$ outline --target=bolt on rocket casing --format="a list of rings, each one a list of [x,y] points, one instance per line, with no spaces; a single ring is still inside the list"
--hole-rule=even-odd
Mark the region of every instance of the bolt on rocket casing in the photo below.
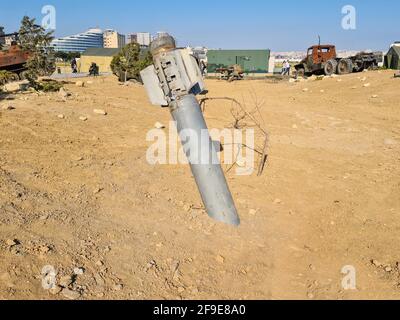
[[[195,96],[205,90],[202,76],[197,62],[193,56],[189,55],[185,49],[176,49],[175,40],[170,35],[157,38],[153,41],[150,48],[153,56],[154,65],[147,68],[141,72],[142,78],[151,101],[156,105],[168,106],[174,120],[186,154],[189,160],[190,166],[207,212],[210,217],[221,222],[236,226],[240,224],[240,220],[216,151],[212,141],[200,106]],[[202,137],[201,140],[186,136],[187,131],[197,138]],[[197,160],[192,156],[197,155]]]

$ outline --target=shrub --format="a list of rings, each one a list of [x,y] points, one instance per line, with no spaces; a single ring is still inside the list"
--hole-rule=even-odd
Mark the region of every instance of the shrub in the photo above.
[[[152,57],[150,51],[142,51],[139,44],[132,43],[125,46],[113,59],[111,63],[111,68],[114,74],[118,76],[120,81],[126,81],[130,79],[141,81],[140,75],[140,71],[152,64]]]

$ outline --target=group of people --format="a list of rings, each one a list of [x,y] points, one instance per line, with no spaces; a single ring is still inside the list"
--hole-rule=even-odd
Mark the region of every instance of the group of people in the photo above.
[[[284,76],[286,75],[290,76],[291,66],[289,62],[289,60],[285,60],[283,63],[282,71],[282,75]]]
[[[99,76],[99,68],[97,64],[93,62],[92,63],[89,69],[89,75],[92,76]]]
[[[89,70],[89,75],[92,76],[98,76],[99,74],[99,68],[97,64],[93,62],[90,67]],[[75,58],[71,61],[71,65],[72,73],[74,74],[78,73],[78,66],[77,61]]]

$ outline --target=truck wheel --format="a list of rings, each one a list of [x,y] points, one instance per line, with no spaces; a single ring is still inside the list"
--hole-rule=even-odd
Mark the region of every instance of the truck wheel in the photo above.
[[[330,76],[336,72],[337,70],[337,64],[338,64],[336,60],[333,59],[326,62],[324,69],[325,75]]]
[[[20,80],[18,74],[14,73],[10,73],[7,77],[7,82],[13,82],[18,81]]]
[[[22,80],[26,80],[28,77],[28,72],[26,71],[24,71],[19,74],[19,78]]]
[[[338,64],[337,70],[338,74],[343,75],[341,74],[346,74],[354,72],[353,71],[353,64],[351,60],[349,59],[341,59]]]

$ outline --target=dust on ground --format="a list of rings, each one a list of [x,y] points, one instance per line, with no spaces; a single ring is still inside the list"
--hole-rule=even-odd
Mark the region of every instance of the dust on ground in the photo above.
[[[238,229],[213,222],[205,213],[189,167],[184,165],[150,166],[146,159],[146,152],[151,143],[146,141],[146,135],[157,121],[168,126],[170,119],[168,110],[150,106],[143,87],[119,85],[114,77],[98,78],[81,88],[71,84],[65,87],[71,95],[23,93],[12,95],[1,101],[0,122],[0,299],[356,299],[400,299],[400,124],[399,79],[394,79],[390,71],[377,71],[296,83],[273,83],[262,80],[233,82],[207,80],[210,97],[226,96],[249,102],[254,96],[266,102],[262,110],[270,135],[268,166],[262,176],[236,176],[234,170],[228,173],[227,178],[243,222]],[[231,102],[216,101],[208,103],[205,115],[210,127],[223,128],[232,124]],[[351,265],[356,271],[357,290],[343,290],[341,269]],[[42,285],[44,266],[53,266],[57,272],[57,287],[46,291]],[[94,114],[94,109],[104,110],[108,115]]]

